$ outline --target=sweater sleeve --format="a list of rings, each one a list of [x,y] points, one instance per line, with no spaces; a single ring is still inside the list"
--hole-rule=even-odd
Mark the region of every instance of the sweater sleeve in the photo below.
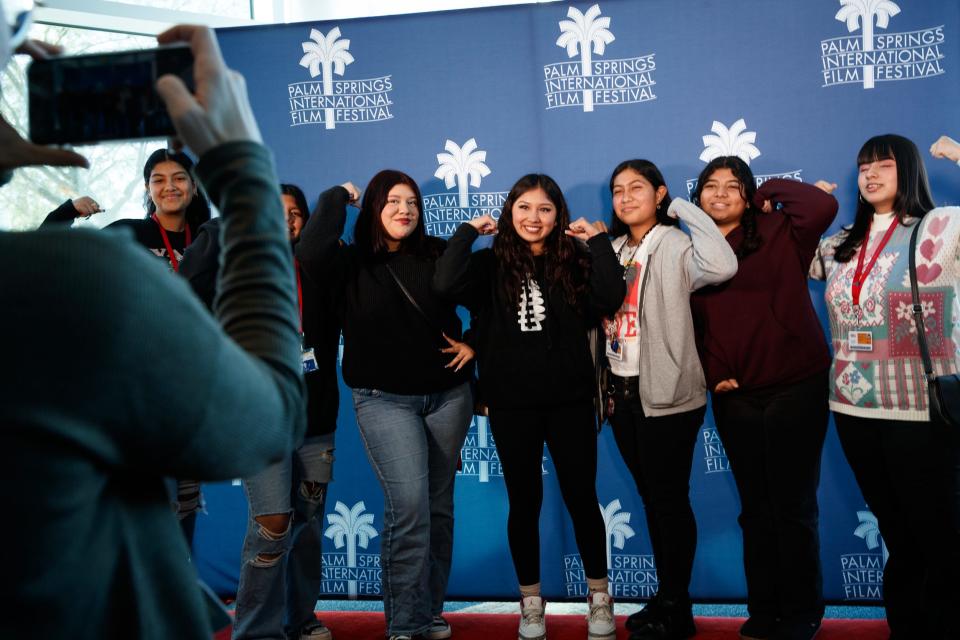
[[[620,308],[626,295],[626,285],[624,277],[624,268],[620,263],[613,249],[609,236],[605,232],[594,236],[586,242],[591,254],[591,266],[589,288],[589,308],[590,316],[597,318],[611,316]]]
[[[220,247],[220,218],[213,218],[201,226],[195,240],[185,249],[178,273],[187,280],[196,294],[208,309],[212,311],[216,289],[216,280],[219,263]]]
[[[57,208],[50,212],[41,223],[39,228],[48,228],[54,225],[65,224],[72,224],[80,214],[74,206],[72,200],[68,199]]]
[[[488,274],[486,273],[479,255],[471,252],[472,246],[480,233],[468,223],[462,223],[447,243],[445,250],[437,260],[432,285],[434,292],[442,299],[465,306],[473,312],[483,305],[483,293],[486,289]]]
[[[171,462],[178,474],[199,479],[247,476],[289,452],[302,438],[305,428],[305,407],[297,326],[297,306],[292,261],[272,157],[265,147],[248,141],[225,144],[206,153],[197,165],[197,172],[213,202],[222,213],[220,270],[218,276],[220,291],[214,310],[222,328],[220,335],[205,335],[188,327],[162,334],[182,338],[170,348],[194,349],[193,359],[205,351],[211,352],[210,363],[198,363],[198,369],[210,375],[199,383],[199,390],[207,401],[185,449]],[[209,345],[207,350],[192,342]]]
[[[328,280],[331,268],[340,258],[342,250],[340,239],[343,234],[346,222],[349,193],[343,186],[335,186],[322,193],[315,208],[303,229],[295,249],[295,255],[305,271],[319,283]]]
[[[766,200],[782,205],[781,213],[788,219],[801,263],[806,266],[811,262],[823,235],[835,219],[839,207],[837,199],[817,187],[794,180],[780,179],[772,179],[765,182],[757,191],[754,198],[754,205],[760,208]]]
[[[725,282],[736,274],[738,266],[737,258],[731,247],[712,219],[697,206],[681,198],[674,198],[669,206],[668,214],[683,221],[690,230],[692,249],[684,252],[684,262],[687,284],[691,292],[704,286]]]

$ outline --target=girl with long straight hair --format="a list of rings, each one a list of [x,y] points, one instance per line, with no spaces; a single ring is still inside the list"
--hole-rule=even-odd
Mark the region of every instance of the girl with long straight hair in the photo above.
[[[453,490],[459,455],[472,415],[469,363],[474,353],[461,339],[461,324],[454,304],[440,299],[431,289],[436,261],[446,242],[426,234],[421,216],[422,200],[418,186],[407,174],[385,169],[374,176],[367,187],[354,228],[354,242],[341,243],[348,204],[359,203],[359,191],[351,182],[324,192],[302,232],[294,252],[306,275],[333,288],[335,312],[339,314],[343,333],[342,379],[351,389],[359,429],[369,459],[384,492],[384,526],[381,537],[384,607],[388,637],[398,640],[415,636],[435,640],[451,637],[451,628],[442,616],[453,547]]]
[[[922,158],[915,144],[902,136],[890,134],[871,137],[858,152],[858,202],[853,224],[821,242],[810,275],[827,281],[825,293],[834,351],[829,380],[829,400],[842,447],[870,510],[875,516],[888,553],[883,580],[887,620],[894,638],[960,638],[956,609],[960,594],[958,551],[960,544],[955,501],[958,434],[929,409],[928,389],[917,341],[908,264],[910,239],[916,225],[920,225],[916,248],[916,271],[926,337],[935,374],[942,375],[957,372],[958,325],[955,311],[960,280],[960,207],[935,208]]]
[[[610,370],[608,393],[612,406],[611,423],[619,451],[631,473],[643,501],[660,584],[658,592],[646,607],[626,620],[632,638],[645,640],[686,638],[696,633],[688,590],[696,547],[696,524],[689,499],[689,481],[695,444],[705,411],[706,397],[703,372],[697,355],[689,298],[693,290],[730,279],[736,271],[736,257],[708,215],[682,198],[672,199],[660,171],[651,161],[636,159],[620,163],[611,174],[609,185],[613,204],[612,247],[619,262],[625,267],[626,294],[604,322],[606,356]],[[683,220],[691,231],[690,237],[678,227],[678,220]]]
[[[816,186],[785,179],[769,179],[758,189],[751,169],[739,156],[721,156],[709,162],[701,172],[692,198],[714,221],[739,259],[738,273],[728,282],[699,289],[691,299],[699,349],[718,433],[722,439],[739,492],[749,617],[740,630],[741,639],[805,639],[817,633],[824,610],[820,556],[817,495],[822,450],[828,422],[827,375],[831,356],[809,294],[807,272],[821,237],[834,219],[838,204],[829,193],[837,186],[821,181]]]
[[[588,584],[589,603],[588,636],[596,640],[614,639],[616,631],[607,582],[605,529],[596,494],[597,432],[593,405],[594,371],[587,331],[618,306],[624,295],[622,271],[601,228],[581,218],[572,223],[563,194],[554,180],[543,174],[528,174],[511,188],[498,222],[486,215],[459,226],[438,263],[434,284],[438,293],[451,300],[463,300],[476,310],[480,396],[489,409],[490,425],[502,467],[510,505],[507,527],[509,545],[519,584],[521,603],[520,640],[542,640],[546,634],[543,600],[540,591],[540,554],[539,517],[543,498],[542,465],[544,444],[548,445],[564,502],[571,517]],[[470,253],[478,234],[498,232],[492,248]]]

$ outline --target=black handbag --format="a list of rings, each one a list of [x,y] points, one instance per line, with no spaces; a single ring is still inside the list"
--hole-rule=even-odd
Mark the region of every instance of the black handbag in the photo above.
[[[915,224],[911,235],[909,253],[909,271],[913,304],[912,309],[917,330],[917,337],[928,387],[930,417],[933,421],[937,415],[945,423],[954,428],[960,427],[960,376],[953,374],[938,376],[934,374],[926,336],[916,271],[916,243],[919,229],[921,225],[919,221]]]
[[[609,400],[607,392],[609,369],[604,351],[605,347],[605,337],[602,331],[596,326],[588,330],[588,338],[594,369],[593,402],[594,406],[597,430],[601,430],[604,423],[609,417]]]

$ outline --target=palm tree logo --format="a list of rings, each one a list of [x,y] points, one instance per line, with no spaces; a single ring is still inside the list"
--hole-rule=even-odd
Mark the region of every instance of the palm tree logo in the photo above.
[[[734,123],[729,129],[718,121],[713,121],[711,129],[715,135],[706,135],[702,137],[705,148],[699,157],[703,162],[708,163],[717,157],[726,156],[738,156],[749,165],[749,162],[762,154],[754,144],[756,137],[756,132],[750,131],[745,131],[747,125],[742,117]]]
[[[609,31],[610,17],[599,18],[601,11],[599,5],[595,4],[584,13],[573,7],[569,7],[567,14],[568,19],[559,22],[561,34],[555,45],[565,48],[569,58],[575,57],[579,52],[581,56],[581,76],[585,78],[592,76],[592,58],[591,53],[603,56],[606,46],[615,40],[614,35]],[[584,112],[590,112],[594,111],[593,90],[588,88],[583,90]]]
[[[890,0],[840,0],[841,8],[835,16],[836,20],[846,23],[849,32],[852,33],[862,26],[862,36],[863,52],[874,51],[874,18],[876,18],[876,25],[881,28],[887,28],[891,17],[900,13],[900,9],[896,3]],[[864,65],[863,88],[868,89],[874,88],[874,65]]]
[[[606,530],[606,553],[607,567],[611,568],[611,550],[613,546],[622,551],[627,540],[635,536],[635,532],[629,524],[631,517],[631,512],[621,511],[620,499],[614,499],[605,508],[601,503],[600,507]]]
[[[302,48],[304,55],[299,62],[300,66],[309,69],[310,74],[313,79],[322,72],[323,92],[325,96],[333,96],[333,74],[344,75],[346,65],[351,64],[354,60],[353,56],[349,53],[350,39],[340,40],[341,34],[339,27],[335,27],[325,36],[317,29],[311,29],[310,35],[311,41],[302,42]],[[324,120],[326,129],[333,129],[335,125],[333,108],[324,108]]]
[[[874,550],[880,547],[884,565],[886,564],[889,554],[878,527],[878,522],[876,516],[870,511],[858,511],[857,515],[860,523],[855,530],[853,534],[865,541],[868,549]]]
[[[487,176],[492,172],[485,163],[486,157],[486,151],[477,149],[477,144],[474,138],[470,138],[461,147],[451,140],[446,140],[445,148],[446,152],[437,154],[437,160],[440,166],[435,173],[435,177],[443,180],[447,189],[452,189],[456,183],[459,190],[459,208],[465,208],[469,207],[468,186],[479,188],[482,178]]]
[[[329,525],[324,532],[324,536],[333,540],[336,548],[341,550],[346,544],[347,554],[347,568],[357,568],[357,545],[364,549],[368,547],[370,540],[378,535],[373,526],[374,518],[373,514],[365,513],[365,505],[363,501],[356,503],[351,510],[344,503],[337,501],[335,508],[336,513],[326,515]],[[351,579],[348,583],[348,595],[352,597],[357,596],[357,581]]]

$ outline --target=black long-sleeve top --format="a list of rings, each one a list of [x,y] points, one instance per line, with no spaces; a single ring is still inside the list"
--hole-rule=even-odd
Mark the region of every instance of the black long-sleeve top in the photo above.
[[[339,393],[336,364],[338,355],[340,330],[337,315],[330,312],[334,307],[332,293],[325,283],[317,281],[299,265],[294,265],[299,272],[301,285],[299,289],[302,295],[302,330],[304,347],[314,349],[318,368],[304,375],[307,394],[307,437],[332,433],[336,430],[339,402]],[[196,238],[185,251],[178,274],[187,279],[194,291],[209,309],[213,311],[216,292],[216,279],[219,263],[221,218],[213,218],[201,226]]]
[[[294,252],[305,274],[331,289],[343,334],[342,376],[350,388],[374,389],[404,395],[424,395],[443,391],[468,381],[471,367],[465,367],[458,372],[446,366],[454,356],[440,352],[447,345],[440,332],[456,340],[462,338],[462,327],[454,304],[441,299],[431,290],[436,258],[446,245],[442,239],[427,236],[427,246],[422,255],[387,253],[365,261],[355,245],[340,243],[345,223],[349,193],[339,185],[321,194],[316,208],[305,225]],[[423,317],[407,299],[387,269],[388,264],[428,317]]]
[[[527,286],[527,299],[520,305],[503,301],[500,270],[491,248],[471,253],[471,246],[479,234],[470,224],[461,224],[437,264],[434,288],[440,296],[466,304],[476,310],[479,377],[482,401],[493,408],[532,408],[590,401],[595,391],[594,370],[587,333],[603,316],[615,314],[626,294],[623,272],[606,234],[598,234],[587,242],[591,261],[586,292],[577,305],[570,305],[558,285],[549,281],[544,272],[544,258],[540,256],[534,258],[536,290]]]

